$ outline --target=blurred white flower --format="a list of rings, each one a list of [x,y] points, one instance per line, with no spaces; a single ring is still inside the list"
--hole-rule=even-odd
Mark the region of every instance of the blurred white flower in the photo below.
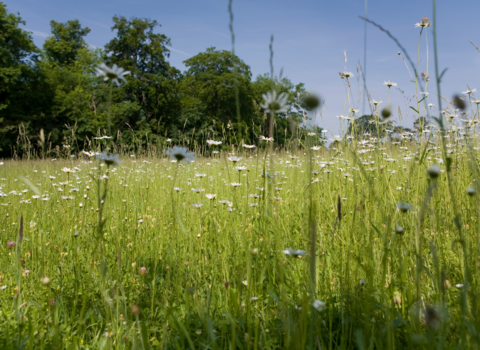
[[[282,253],[296,257],[300,257],[306,254],[307,252],[304,250],[294,250],[291,248],[286,248],[286,249],[282,251]]]
[[[111,154],[108,154],[105,152],[96,155],[96,159],[97,159],[104,162],[109,166],[111,165],[113,166],[117,166],[121,163],[118,161],[119,155],[120,154],[115,155]]]
[[[103,76],[105,81],[107,80],[111,80],[113,82],[118,86],[122,85],[121,84],[120,80],[122,80],[126,83],[125,75],[131,74],[130,73],[130,71],[125,71],[122,67],[118,67],[115,63],[111,68],[106,65],[103,62],[100,66],[96,68],[97,76]]]
[[[195,161],[194,152],[188,152],[188,150],[186,147],[182,147],[174,146],[175,147],[169,149],[164,153],[169,156],[171,156],[169,157],[178,161],[183,161],[188,164],[192,161]]]
[[[217,145],[221,145],[222,143],[221,141],[207,140],[207,144],[210,146],[215,145],[215,146]]]
[[[323,311],[323,310],[325,306],[325,302],[319,300],[315,300],[312,305],[316,310],[320,312]]]
[[[262,96],[264,100],[263,105],[261,102],[260,106],[268,113],[270,112],[275,113],[284,113],[288,111],[287,101],[288,97],[286,94],[282,93],[278,94],[278,97],[276,91],[271,91],[273,92],[268,92]]]
[[[397,86],[397,83],[388,81],[384,81],[386,82],[382,83],[388,87]]]

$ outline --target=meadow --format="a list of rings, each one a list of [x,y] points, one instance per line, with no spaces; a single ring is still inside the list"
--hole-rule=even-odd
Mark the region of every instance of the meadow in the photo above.
[[[81,147],[74,134],[54,149],[49,146],[42,128],[36,143],[21,131],[13,157],[0,163],[0,349],[408,349],[479,349],[480,235],[479,137],[480,103],[473,88],[449,101],[440,95],[441,75],[436,66],[437,105],[428,102],[428,68],[420,74],[418,52],[416,66],[399,44],[416,90],[414,102],[416,121],[413,131],[397,125],[403,123],[401,109],[396,116],[389,103],[393,82],[385,82],[388,92],[386,107],[369,97],[372,114],[359,117],[351,87],[354,74],[345,70],[339,74],[346,88],[346,116],[337,116],[343,122],[340,135],[330,135],[327,130],[290,119],[287,93],[276,92],[280,81],[272,73],[258,110],[267,126],[253,139],[242,136],[237,79],[234,86],[238,124],[222,125],[223,133],[212,131],[204,144],[189,134],[173,140],[157,135],[156,142],[123,143],[111,130],[113,84],[128,84],[123,67],[96,66],[110,97],[104,107],[109,125]],[[299,92],[294,113],[305,116],[307,110],[322,109],[320,97]],[[293,125],[283,144],[275,143],[279,131],[273,127],[282,121]],[[430,22],[425,16],[419,24],[420,38]],[[360,68],[354,78],[361,80]]]
[[[367,135],[362,142],[337,142],[332,148],[318,147],[318,135],[304,139],[305,149],[276,150],[268,146],[230,151],[220,149],[187,164],[152,150],[136,156],[125,152],[119,165],[84,154],[56,160],[6,161],[0,167],[2,195],[2,231],[0,249],[1,348],[64,349],[130,348],[195,349],[357,348],[361,349],[426,348],[477,348],[478,330],[479,200],[472,164],[478,157],[478,147],[460,128],[451,128],[447,135],[447,153],[451,160],[449,173],[443,164],[439,137],[434,135],[416,140],[412,136],[387,144]]]

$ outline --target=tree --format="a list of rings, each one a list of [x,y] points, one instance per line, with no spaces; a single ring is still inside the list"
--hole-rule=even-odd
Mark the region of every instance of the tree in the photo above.
[[[247,143],[252,137],[251,127],[255,121],[253,98],[250,67],[237,56],[233,55],[230,51],[220,51],[212,47],[183,62],[188,69],[185,73],[181,85],[183,110],[180,120],[187,124],[189,130],[194,128],[202,134],[209,131],[224,130],[231,142],[241,142],[236,137],[241,133]],[[238,92],[240,117],[238,121],[235,88]]]
[[[132,73],[126,77],[128,84],[123,85],[114,97],[114,101],[119,108],[122,103],[129,103],[133,106],[119,116],[116,111],[112,121],[118,130],[129,126],[125,141],[131,140],[135,137],[145,136],[152,140],[159,140],[158,134],[165,134],[168,130],[169,125],[175,124],[180,110],[180,103],[178,90],[178,82],[181,76],[179,71],[168,63],[170,39],[163,34],[154,33],[155,28],[161,26],[154,20],[135,18],[129,20],[121,16],[114,16],[112,29],[117,31],[117,36],[105,45],[106,60],[109,65],[116,64]],[[139,108],[133,108],[135,104]]]
[[[11,148],[16,142],[21,127],[28,135],[39,131],[39,126],[44,120],[45,113],[49,108],[51,97],[51,92],[41,72],[35,65],[40,53],[39,49],[35,46],[29,32],[19,28],[20,24],[26,24],[20,17],[7,12],[6,5],[0,2],[0,154],[4,156],[11,155]]]
[[[50,23],[51,25],[52,36],[46,39],[43,46],[47,58],[51,61],[57,62],[61,66],[73,64],[78,59],[79,51],[88,48],[88,46],[84,40],[84,38],[90,31],[89,27],[82,28],[78,20],[72,20],[65,23],[60,23],[52,20]]]

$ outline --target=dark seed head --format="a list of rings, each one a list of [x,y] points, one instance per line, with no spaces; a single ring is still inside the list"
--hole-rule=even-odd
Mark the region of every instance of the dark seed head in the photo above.
[[[304,99],[303,101],[304,101],[307,110],[312,110],[316,108],[320,105],[320,98],[317,96],[312,94],[308,94]]]
[[[388,119],[391,115],[391,109],[390,107],[386,107],[382,109],[381,114],[384,119]]]
[[[462,97],[458,96],[460,95],[455,95],[453,99],[453,103],[458,109],[463,110],[466,108],[466,104]]]

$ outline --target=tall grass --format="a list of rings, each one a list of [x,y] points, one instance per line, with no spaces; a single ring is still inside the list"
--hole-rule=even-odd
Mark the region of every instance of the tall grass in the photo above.
[[[265,194],[261,151],[239,154],[248,171],[237,172],[233,163],[223,158],[202,158],[187,166],[161,158],[126,159],[120,166],[109,170],[102,244],[109,278],[102,283],[100,255],[96,254],[98,195],[91,175],[106,171],[98,162],[73,160],[17,162],[8,160],[2,167],[2,191],[10,194],[2,198],[1,285],[1,347],[16,348],[22,343],[29,348],[129,348],[136,343],[159,348],[333,348],[472,347],[477,344],[478,314],[478,195],[467,196],[467,188],[475,184],[470,173],[465,140],[451,140],[453,188],[458,197],[464,240],[458,240],[445,172],[432,181],[425,171],[440,155],[438,147],[428,146],[426,153],[412,140],[401,145],[370,143],[367,153],[353,154],[348,144],[339,144],[337,150],[314,151],[311,160],[302,153],[273,152],[265,162],[275,164],[275,175],[267,179],[275,190],[275,197]],[[309,250],[310,238],[309,195],[315,204],[316,251],[315,298],[326,302],[323,312],[312,308],[309,257],[298,258],[281,253],[286,248]],[[51,200],[31,199],[32,191],[20,178],[25,177]],[[175,231],[170,191],[177,167],[175,186],[183,189],[173,195],[178,224]],[[17,240],[21,215],[25,220],[22,244]],[[400,201],[414,206],[404,214],[396,208]],[[467,289],[455,285],[464,284],[466,270],[472,275]],[[252,194],[269,197],[270,206],[262,206],[262,197],[253,199]],[[63,166],[81,169],[70,174],[60,171]],[[217,194],[216,200],[207,200],[206,193]],[[239,181],[242,185],[234,189],[229,183]],[[229,200],[232,206],[222,205],[218,200]],[[395,226],[403,227],[403,234],[395,233]],[[470,254],[464,260],[463,244]],[[191,207],[195,202],[204,204],[199,208]],[[191,188],[204,188],[197,194]],[[137,318],[130,308],[135,305]],[[147,343],[141,342],[143,331]],[[9,241],[18,242],[9,248]]]

